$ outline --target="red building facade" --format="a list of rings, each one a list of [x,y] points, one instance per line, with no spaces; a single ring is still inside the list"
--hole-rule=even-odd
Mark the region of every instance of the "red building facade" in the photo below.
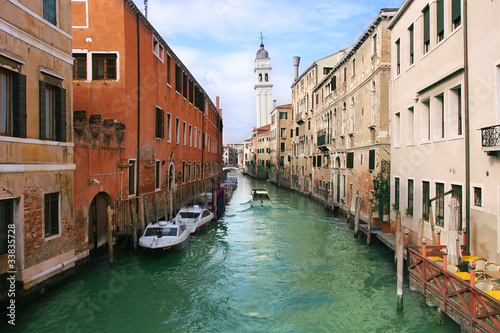
[[[220,112],[194,77],[131,0],[89,0],[72,2],[74,77],[74,127],[75,149],[75,222],[88,225],[88,234],[82,236],[81,246],[91,250],[105,244],[107,235],[107,218],[111,216],[114,236],[132,234],[133,230],[142,229],[149,222],[174,213],[191,195],[210,190],[212,178],[217,178],[222,172],[222,120]]]

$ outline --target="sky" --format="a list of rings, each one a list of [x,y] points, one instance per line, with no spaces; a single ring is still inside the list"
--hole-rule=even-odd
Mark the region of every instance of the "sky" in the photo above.
[[[291,88],[294,72],[292,59],[295,55],[300,57],[299,75],[315,61],[348,47],[356,42],[382,8],[399,8],[404,0],[200,0],[149,0],[147,18],[204,89],[215,104],[216,96],[220,96],[220,105],[224,125],[223,144],[238,144],[251,137],[253,129],[256,125],[255,85],[255,75],[254,70],[256,53],[259,49],[261,32],[264,37],[263,43],[269,55],[272,68],[271,75],[273,99],[280,105],[291,103]],[[144,9],[144,0],[133,0],[139,8]]]

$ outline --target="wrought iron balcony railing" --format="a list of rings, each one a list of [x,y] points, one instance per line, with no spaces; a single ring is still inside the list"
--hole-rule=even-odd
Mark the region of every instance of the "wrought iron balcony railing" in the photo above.
[[[481,129],[482,139],[482,150],[485,151],[500,151],[500,125],[496,125],[494,126],[483,128]]]

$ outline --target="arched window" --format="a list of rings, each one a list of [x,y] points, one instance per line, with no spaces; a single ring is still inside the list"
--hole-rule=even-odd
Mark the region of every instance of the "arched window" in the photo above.
[[[259,82],[262,82],[262,74],[259,74]]]
[[[268,82],[268,75],[266,72],[265,77],[265,82]]]

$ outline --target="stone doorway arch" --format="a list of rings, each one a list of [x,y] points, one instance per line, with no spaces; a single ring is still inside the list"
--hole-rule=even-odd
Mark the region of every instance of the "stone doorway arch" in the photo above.
[[[108,229],[108,220],[107,222],[108,215],[108,211],[112,206],[112,200],[109,194],[105,192],[99,192],[93,199],[90,205],[89,210],[89,248],[91,252],[95,252],[106,245],[107,245]]]

